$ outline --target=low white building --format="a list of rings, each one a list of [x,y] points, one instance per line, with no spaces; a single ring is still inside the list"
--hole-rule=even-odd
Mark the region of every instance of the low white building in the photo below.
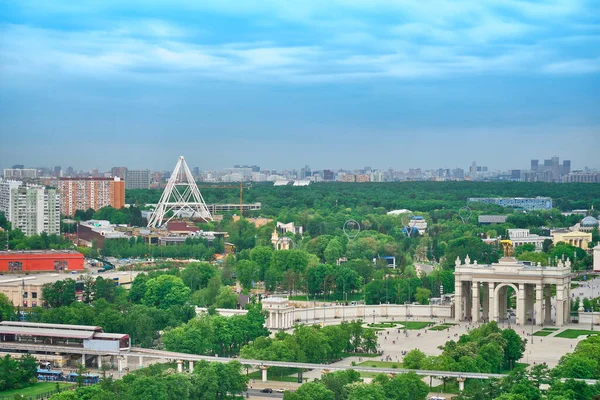
[[[515,248],[525,244],[533,244],[536,251],[542,251],[543,247],[543,242],[547,239],[553,240],[551,237],[540,236],[535,234],[531,234],[529,229],[507,229],[510,240]]]
[[[600,244],[598,244],[593,250],[593,271],[596,272],[600,272]]]

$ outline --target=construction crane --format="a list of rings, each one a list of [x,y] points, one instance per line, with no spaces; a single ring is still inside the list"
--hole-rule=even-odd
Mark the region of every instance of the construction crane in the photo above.
[[[240,208],[240,217],[244,216],[243,215],[243,190],[244,188],[248,189],[252,186],[248,183],[245,187],[243,181],[241,181],[238,186],[218,186],[214,185],[206,186],[198,186],[199,189],[235,189],[239,188]]]

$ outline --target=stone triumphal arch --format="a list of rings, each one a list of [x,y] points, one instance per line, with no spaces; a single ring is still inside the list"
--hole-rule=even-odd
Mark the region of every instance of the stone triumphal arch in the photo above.
[[[509,320],[512,312],[508,309],[509,287],[516,296],[516,325],[523,325],[531,323],[537,325],[550,324],[554,322],[557,327],[569,322],[570,312],[570,299],[571,263],[568,259],[564,262],[560,261],[554,266],[527,265],[509,256],[502,257],[499,262],[486,265],[471,262],[468,255],[462,263],[458,256],[455,265],[455,321],[494,321],[501,322]]]

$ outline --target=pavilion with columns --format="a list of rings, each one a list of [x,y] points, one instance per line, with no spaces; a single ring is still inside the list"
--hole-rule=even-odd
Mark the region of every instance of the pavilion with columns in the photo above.
[[[570,303],[571,263],[569,259],[558,262],[556,266],[527,265],[509,256],[513,254],[505,252],[505,256],[496,263],[486,265],[471,261],[468,254],[463,263],[458,257],[455,263],[455,321],[487,322],[492,321],[502,322],[510,319],[508,305],[509,287],[516,293],[516,325],[530,324],[545,325],[554,324],[559,327],[570,321]],[[556,312],[553,320],[552,309]],[[555,287],[555,296],[551,295]]]

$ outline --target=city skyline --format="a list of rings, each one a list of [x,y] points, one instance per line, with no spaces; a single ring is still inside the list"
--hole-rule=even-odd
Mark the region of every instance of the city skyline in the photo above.
[[[289,170],[309,163],[314,168],[360,168],[363,164],[379,168],[467,168],[474,159],[492,168],[528,168],[529,159],[555,155],[572,160],[574,169],[599,168],[600,122],[600,22],[592,2],[559,0],[536,3],[491,1],[484,4],[462,1],[452,3],[378,0],[345,2],[260,2],[249,4],[225,1],[187,2],[134,2],[124,6],[115,2],[11,2],[2,4],[0,51],[0,167],[5,168],[13,164],[74,166],[78,170],[92,163],[101,170],[117,165],[170,171],[179,154],[205,171],[239,164],[256,164]]]

